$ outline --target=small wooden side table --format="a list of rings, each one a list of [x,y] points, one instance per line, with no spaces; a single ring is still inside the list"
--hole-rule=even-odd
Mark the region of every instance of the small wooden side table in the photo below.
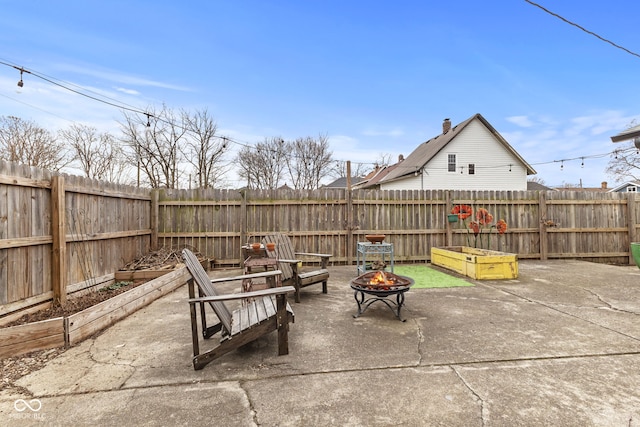
[[[242,249],[243,264],[244,274],[256,273],[266,271],[273,271],[278,269],[278,262],[277,257],[269,257],[266,249],[263,244],[258,251],[254,250],[251,245],[244,245]],[[279,274],[274,282],[265,280],[257,281],[254,279],[247,279],[243,280],[242,287],[243,292],[255,291],[265,289],[272,287],[278,287],[282,286],[281,276]]]

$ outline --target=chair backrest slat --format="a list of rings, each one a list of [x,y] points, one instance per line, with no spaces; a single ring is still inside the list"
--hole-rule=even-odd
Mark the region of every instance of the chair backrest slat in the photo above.
[[[263,238],[263,243],[276,243],[275,252],[271,252],[267,251],[269,257],[277,257],[281,259],[285,259],[292,260],[296,259],[295,252],[291,241],[287,235],[279,233],[267,235]],[[278,263],[278,267],[282,272],[282,280],[286,281],[294,277],[293,270],[289,263]]]
[[[215,288],[211,282],[209,277],[195,255],[188,249],[183,249],[182,254],[186,267],[190,272],[199,289],[202,296],[215,296],[219,295]],[[223,302],[215,301],[217,302],[209,302],[209,304],[226,330],[230,333],[231,331],[231,323],[232,313]]]

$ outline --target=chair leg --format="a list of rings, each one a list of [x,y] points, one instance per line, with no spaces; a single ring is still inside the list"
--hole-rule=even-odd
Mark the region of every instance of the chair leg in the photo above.
[[[322,284],[322,293],[326,294],[328,293],[327,282],[328,281],[323,281]]]
[[[288,348],[288,331],[289,327],[288,316],[286,308],[286,295],[278,295],[276,299],[277,307],[277,315],[276,313],[277,321],[278,347],[278,355],[286,355],[289,353]]]
[[[195,358],[199,353],[199,340],[198,331],[197,312],[196,303],[190,303],[190,307],[191,327],[192,333],[193,355]],[[190,279],[188,283],[188,292],[189,298],[195,298],[195,287],[194,280]]]
[[[194,357],[199,355],[199,341],[198,326],[196,308],[196,304],[191,302],[190,306],[191,324],[192,333],[193,355]]]
[[[300,295],[301,287],[300,282],[299,282],[296,277],[295,288],[295,301],[296,303],[300,303],[301,302]]]

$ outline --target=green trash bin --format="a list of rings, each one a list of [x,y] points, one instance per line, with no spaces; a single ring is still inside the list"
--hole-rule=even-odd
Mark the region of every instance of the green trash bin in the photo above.
[[[636,264],[640,269],[640,242],[633,242],[630,244],[631,248],[631,253]]]

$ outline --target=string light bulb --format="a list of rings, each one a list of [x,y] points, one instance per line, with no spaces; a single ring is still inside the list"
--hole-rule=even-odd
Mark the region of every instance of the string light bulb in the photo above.
[[[24,85],[23,78],[23,74],[24,70],[23,69],[19,69],[20,73],[20,79],[18,83],[17,84],[18,87],[22,88]]]

